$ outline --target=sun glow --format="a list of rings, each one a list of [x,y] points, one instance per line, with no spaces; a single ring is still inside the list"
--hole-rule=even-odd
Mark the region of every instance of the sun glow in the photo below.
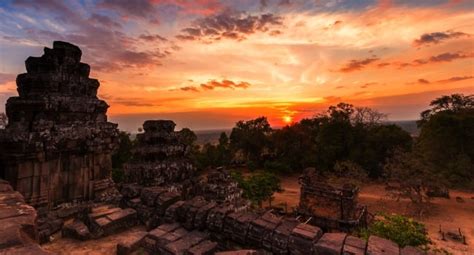
[[[283,116],[282,118],[284,122],[284,123],[288,124],[292,123],[293,119],[291,116],[287,115]]]

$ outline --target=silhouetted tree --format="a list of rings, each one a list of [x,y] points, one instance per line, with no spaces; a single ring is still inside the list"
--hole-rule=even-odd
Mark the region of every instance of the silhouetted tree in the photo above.
[[[440,173],[454,185],[460,184],[465,185],[473,184],[474,178],[474,95],[465,96],[461,94],[454,94],[450,96],[443,96],[434,100],[430,104],[431,108],[421,113],[421,119],[418,123],[420,128],[420,134],[416,144],[416,150],[424,157],[426,161],[431,162],[437,173]]]
[[[441,187],[444,183],[443,179],[433,171],[433,167],[431,163],[424,160],[422,156],[412,152],[405,152],[396,150],[385,166],[385,173],[387,180],[388,186],[387,190],[397,201],[402,198],[409,198],[415,207],[416,211],[421,217],[430,201],[430,197],[428,195],[428,191],[434,187]]]
[[[130,138],[130,133],[125,132],[120,130],[119,135],[119,140],[120,140],[118,149],[116,150],[112,156],[112,166],[113,170],[112,172],[112,176],[115,182],[119,182],[122,181],[123,175],[123,164],[127,162],[131,159],[132,153],[131,155],[131,150],[133,146],[133,142]]]
[[[247,161],[247,162],[251,161],[257,164],[263,164],[261,156],[265,148],[267,147],[269,139],[269,135],[272,130],[268,121],[266,117],[260,117],[253,120],[245,121],[241,121],[237,122],[235,127],[232,130],[230,137],[230,145],[234,152],[241,151]]]

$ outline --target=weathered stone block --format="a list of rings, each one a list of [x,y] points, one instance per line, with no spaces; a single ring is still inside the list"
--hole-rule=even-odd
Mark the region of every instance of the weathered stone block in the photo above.
[[[187,234],[180,239],[176,241],[170,243],[166,245],[163,249],[163,254],[178,255],[185,254],[186,251],[195,245],[199,243],[204,240],[207,236],[205,233],[196,231],[194,231]]]
[[[399,246],[395,243],[389,240],[385,239],[375,236],[370,236],[368,241],[367,248],[367,255],[399,255],[400,251]]]
[[[364,255],[366,250],[367,245],[366,241],[356,237],[352,236],[347,236],[344,245],[343,251],[343,255]]]
[[[338,255],[342,254],[343,249],[345,240],[347,236],[347,234],[343,233],[325,233],[314,245],[314,249],[315,254],[322,255]]]
[[[87,240],[92,238],[91,234],[88,228],[82,221],[78,220],[74,220],[74,221],[65,225],[62,229],[62,236],[64,237],[68,237],[80,240]]]
[[[319,240],[319,238],[324,234],[320,228],[307,224],[301,223],[295,227],[292,232],[289,239],[288,247],[290,254],[301,255],[308,254],[313,252],[313,243]]]
[[[294,229],[300,223],[295,219],[284,219],[280,225],[275,230],[273,234],[272,241],[271,249],[274,254],[288,254],[288,244],[290,236]]]
[[[117,255],[126,255],[130,254],[138,249],[143,241],[143,240],[148,233],[144,231],[134,232],[133,234],[128,236],[127,240],[123,241],[118,244],[117,245]]]
[[[211,255],[216,253],[218,244],[215,242],[208,240],[206,240],[196,245],[189,249],[186,253],[186,255]]]

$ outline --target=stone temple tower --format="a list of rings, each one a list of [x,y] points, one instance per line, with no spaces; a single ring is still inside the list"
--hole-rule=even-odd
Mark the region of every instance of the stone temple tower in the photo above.
[[[43,57],[29,57],[25,62],[27,72],[17,76],[17,89],[19,96],[9,98],[6,105],[6,111],[9,121],[7,128],[0,131],[0,177],[9,181],[15,189],[23,194],[27,202],[35,206],[52,206],[65,202],[103,199],[113,186],[110,176],[111,172],[111,154],[118,144],[118,134],[117,125],[107,121],[106,111],[109,107],[106,102],[97,98],[97,91],[100,84],[98,80],[89,78],[90,66],[80,62],[82,51],[76,46],[65,42],[55,41],[52,49],[45,47]]]

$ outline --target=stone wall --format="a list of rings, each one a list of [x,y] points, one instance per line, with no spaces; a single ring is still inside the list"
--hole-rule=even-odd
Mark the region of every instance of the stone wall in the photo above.
[[[6,111],[9,121],[7,129],[0,131],[0,164],[1,176],[10,182],[15,189],[23,194],[27,202],[34,206],[46,206],[51,207],[60,203],[78,200],[88,200],[105,197],[100,195],[112,186],[113,182],[105,181],[111,177],[111,154],[118,144],[118,134],[117,125],[107,121],[106,113],[108,106],[105,101],[97,99],[98,80],[89,78],[90,66],[80,62],[82,52],[78,47],[68,43],[55,41],[52,49],[45,47],[43,57],[30,57],[25,61],[27,73],[20,74],[17,78],[18,96],[9,98],[6,105]]]
[[[217,251],[241,249],[252,249],[256,251],[249,253],[242,251],[229,252],[228,254],[266,254],[327,255],[419,255],[423,254],[420,250],[410,247],[401,248],[394,242],[374,236],[370,237],[368,241],[343,233],[325,233],[318,227],[300,222],[294,218],[280,217],[270,213],[258,214],[251,212],[236,212],[224,205],[218,205],[211,208],[202,203],[199,208],[193,210],[192,204],[196,205],[196,201],[180,201],[168,207],[166,214],[172,213],[175,217],[168,218],[158,227],[147,232],[140,233],[123,243],[117,244],[117,254],[121,255],[128,254],[136,250],[141,249],[151,254],[213,254]]]

